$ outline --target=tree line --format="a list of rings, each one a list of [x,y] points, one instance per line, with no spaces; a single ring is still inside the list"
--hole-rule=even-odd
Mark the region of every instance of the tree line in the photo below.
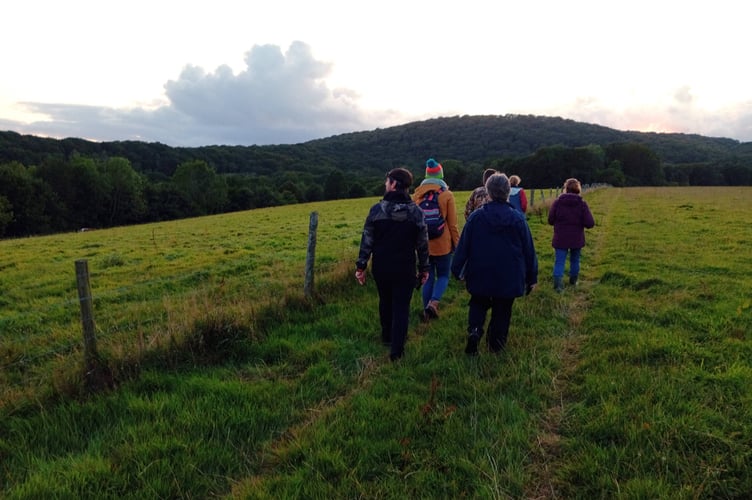
[[[15,161],[0,164],[0,236],[12,237],[160,221],[288,204],[378,195],[383,192],[383,175],[353,176],[339,169],[316,173],[302,171],[278,172],[272,175],[242,174],[219,174],[214,167],[203,160],[189,160],[179,164],[170,176],[153,172],[148,174],[136,171],[129,160],[123,157],[91,158],[74,154],[67,161],[53,156],[38,165],[27,166]],[[443,162],[446,180],[453,190],[471,190],[480,183],[482,169],[489,167],[522,177],[524,186],[537,188],[558,187],[567,177],[576,177],[584,183],[604,183],[619,186],[682,184],[749,185],[752,178],[752,167],[711,168],[705,165],[664,166],[654,152],[643,145],[628,143],[570,148],[559,146],[542,148],[534,154],[521,158],[496,159],[484,165],[449,159]],[[422,168],[412,169],[418,183],[423,176]]]
[[[444,165],[445,178],[453,190],[473,190],[481,181],[482,170],[489,167],[522,177],[525,188],[558,188],[566,177],[576,177],[586,184],[603,183],[619,186],[702,185],[752,185],[752,143],[677,134],[641,134],[546,117],[457,117],[429,120],[381,130],[347,134],[296,145],[256,146],[209,146],[197,148],[172,148],[162,144],[133,141],[98,143],[77,139],[48,139],[0,131],[0,237],[12,237],[160,221],[287,204],[381,195],[384,173],[395,166],[405,166],[416,176],[416,183],[422,179],[425,158],[435,157]]]

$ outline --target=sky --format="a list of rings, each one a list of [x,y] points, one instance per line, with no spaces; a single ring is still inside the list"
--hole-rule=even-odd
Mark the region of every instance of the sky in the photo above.
[[[442,116],[522,114],[560,117],[625,130],[690,133],[752,142],[752,72],[749,68],[748,13],[744,1],[693,2],[669,0],[472,0],[456,1],[432,0],[226,0],[169,2],[157,0],[14,0],[3,5],[3,27],[0,31],[0,129],[56,138],[75,137],[97,141],[136,140],[178,146],[293,144],[344,133],[373,130]]]

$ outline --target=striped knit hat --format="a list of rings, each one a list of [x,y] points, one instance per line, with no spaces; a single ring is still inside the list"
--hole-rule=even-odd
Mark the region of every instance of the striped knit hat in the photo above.
[[[440,163],[438,163],[435,159],[429,158],[426,162],[425,178],[443,179],[443,169]]]

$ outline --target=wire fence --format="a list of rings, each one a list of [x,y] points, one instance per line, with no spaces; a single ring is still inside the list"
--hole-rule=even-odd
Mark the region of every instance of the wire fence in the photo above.
[[[20,381],[25,374],[44,370],[44,366],[67,357],[87,354],[81,332],[87,330],[81,307],[84,301],[90,302],[93,331],[97,341],[109,347],[116,346],[122,352],[124,346],[142,351],[164,341],[178,329],[190,328],[190,323],[210,313],[235,304],[248,308],[258,307],[262,303],[283,299],[291,288],[299,287],[309,296],[313,290],[313,257],[316,237],[308,236],[308,249],[280,244],[268,258],[258,259],[256,254],[230,251],[207,267],[148,279],[121,272],[120,267],[128,267],[123,261],[114,266],[108,259],[98,258],[89,275],[87,261],[86,281],[92,284],[86,297],[76,297],[76,282],[80,280],[77,260],[75,272],[72,261],[69,275],[46,281],[70,282],[71,286],[62,298],[59,294],[26,300],[14,305],[14,310],[0,310],[0,382]],[[324,273],[338,260],[324,254],[318,273]],[[275,267],[286,260],[302,264],[285,265],[287,280],[281,279]],[[109,283],[128,279],[131,283],[100,287],[100,281]],[[316,231],[317,216],[311,215],[310,231]]]

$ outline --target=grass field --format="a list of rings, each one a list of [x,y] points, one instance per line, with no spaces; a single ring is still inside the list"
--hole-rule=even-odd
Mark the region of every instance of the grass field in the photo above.
[[[467,294],[454,280],[441,304],[441,319],[426,325],[418,321],[418,295],[404,360],[391,364],[379,341],[374,280],[359,288],[352,274],[364,217],[374,198],[291,206],[166,223],[0,242],[0,496],[11,498],[360,498],[747,498],[752,490],[752,232],[748,229],[752,188],[633,188],[596,190],[586,195],[597,222],[588,233],[580,284],[556,295],[550,283],[553,256],[544,212],[528,217],[540,259],[539,289],[516,301],[507,354],[469,358],[463,355]],[[115,388],[91,394],[83,387],[81,333],[74,264],[79,258],[89,261],[100,354],[114,376]],[[315,296],[305,300],[302,291],[309,213],[319,212]],[[470,193],[455,193],[460,207]]]

